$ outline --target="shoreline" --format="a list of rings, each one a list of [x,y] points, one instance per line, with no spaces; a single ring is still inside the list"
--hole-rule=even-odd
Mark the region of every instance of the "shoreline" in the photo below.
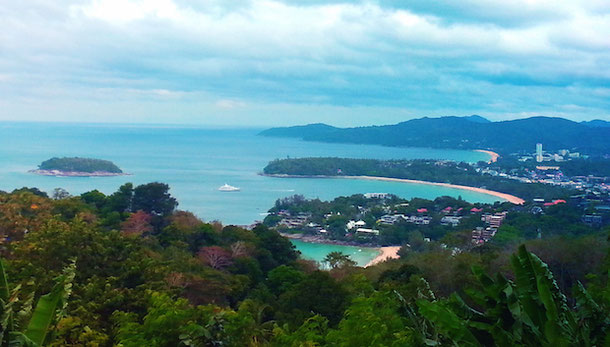
[[[378,249],[381,247],[376,245],[368,243],[364,243],[364,244],[347,241],[332,240],[324,238],[323,236],[307,235],[296,233],[290,233],[278,232],[280,235],[289,239],[299,240],[303,242],[309,243],[324,244],[344,246],[348,246],[366,248]]]
[[[524,199],[508,194],[481,188],[445,183],[433,182],[418,180],[371,176],[336,176],[314,175],[295,175],[273,174],[262,174],[263,176],[281,178],[331,178],[354,179],[375,180],[379,181],[396,182],[407,183],[422,184],[446,187],[450,188],[466,190],[498,197],[514,204],[521,205],[525,203]]]
[[[390,259],[398,259],[399,257],[398,252],[402,246],[376,246],[369,244],[361,244],[344,241],[330,240],[319,236],[315,236],[299,234],[295,234],[279,232],[283,237],[309,243],[334,245],[348,246],[374,249],[378,251],[378,255],[363,266],[364,268],[378,264]]]
[[[126,176],[131,174],[125,173],[115,173],[102,171],[90,172],[69,171],[51,170],[42,170],[38,169],[36,170],[31,170],[27,171],[34,174],[46,176],[67,177],[103,177]]]
[[[487,154],[491,156],[491,157],[488,162],[488,164],[494,163],[497,162],[497,161],[500,156],[498,153],[488,150],[476,149],[478,150],[474,150],[474,151]]]
[[[399,254],[398,256],[398,251],[400,250],[401,246],[388,246],[384,247],[380,247],[379,249],[380,253],[377,256],[364,266],[365,268],[371,266],[381,263],[387,260],[400,258]]]

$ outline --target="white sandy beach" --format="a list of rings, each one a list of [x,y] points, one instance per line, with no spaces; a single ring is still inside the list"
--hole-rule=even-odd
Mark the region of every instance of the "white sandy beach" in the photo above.
[[[446,187],[467,190],[490,195],[498,197],[518,205],[524,204],[525,200],[515,196],[508,194],[490,190],[481,188],[443,183],[431,182],[418,180],[404,179],[382,177],[368,176],[328,176],[332,177],[350,179],[362,179],[383,181],[396,182],[411,183],[433,185]]]
[[[372,266],[376,264],[380,263],[389,259],[398,259],[399,257],[398,252],[401,247],[399,246],[389,246],[387,247],[381,247],[380,250],[380,254],[372,260],[367,264],[364,266],[367,267]]]
[[[485,153],[491,156],[490,161],[489,159],[488,163],[493,163],[497,161],[497,159],[501,156],[497,153],[492,151],[486,150],[475,150],[475,151],[483,153]]]

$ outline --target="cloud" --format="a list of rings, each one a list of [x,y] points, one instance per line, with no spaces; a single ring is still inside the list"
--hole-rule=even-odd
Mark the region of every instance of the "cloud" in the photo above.
[[[222,100],[218,100],[215,104],[217,108],[222,109],[229,109],[242,108],[246,106],[247,105],[243,102],[235,100],[231,100],[223,99]]]
[[[512,2],[473,0],[458,1],[412,1],[399,3],[392,1],[295,1],[77,0],[58,3],[35,0],[26,4],[11,1],[0,8],[0,92],[4,97],[0,119],[31,118],[55,120],[86,120],[91,113],[107,121],[136,121],[206,123],[220,121],[213,116],[217,111],[229,112],[236,123],[260,125],[291,119],[301,123],[320,118],[304,113],[321,108],[327,123],[344,124],[355,118],[361,122],[400,121],[413,116],[449,114],[463,115],[475,113],[502,120],[528,113],[559,114],[575,119],[610,118],[606,85],[610,85],[610,38],[610,5],[598,0],[581,4],[573,1],[519,0]],[[276,118],[262,111],[278,109],[300,117]],[[389,116],[381,117],[378,112],[362,118],[349,116],[349,109],[355,113],[382,111]],[[131,107],[130,112],[123,112],[119,107]]]

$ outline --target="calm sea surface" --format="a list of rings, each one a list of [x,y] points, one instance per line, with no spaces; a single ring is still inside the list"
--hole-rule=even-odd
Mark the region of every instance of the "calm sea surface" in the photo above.
[[[179,208],[191,211],[206,221],[218,220],[226,224],[249,224],[264,217],[264,213],[273,205],[276,199],[300,193],[310,198],[332,199],[337,196],[371,192],[388,192],[407,198],[414,197],[433,198],[444,195],[459,196],[471,202],[494,202],[497,198],[483,194],[450,188],[389,182],[329,179],[286,179],[263,177],[258,174],[271,159],[291,157],[324,156],[388,159],[434,158],[473,162],[488,159],[487,155],[479,152],[422,148],[395,148],[367,145],[333,144],[309,142],[291,139],[261,137],[256,135],[261,129],[208,129],[188,127],[144,126],[49,123],[0,123],[0,190],[8,191],[25,186],[38,188],[50,192],[57,187],[64,188],[74,195],[96,189],[108,194],[114,192],[124,182],[139,184],[157,181],[171,185],[171,192],[180,202]],[[39,163],[54,156],[79,156],[111,160],[132,176],[86,178],[38,176],[26,171],[36,168]],[[242,188],[240,192],[221,192],[216,189],[225,183]]]

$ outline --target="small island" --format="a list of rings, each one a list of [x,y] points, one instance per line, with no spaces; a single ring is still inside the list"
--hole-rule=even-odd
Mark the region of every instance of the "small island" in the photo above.
[[[55,157],[42,162],[38,167],[38,169],[28,171],[37,174],[51,176],[87,177],[96,177],[117,176],[126,175],[119,167],[110,161],[106,160],[88,158],[74,157],[67,157],[59,158]]]

